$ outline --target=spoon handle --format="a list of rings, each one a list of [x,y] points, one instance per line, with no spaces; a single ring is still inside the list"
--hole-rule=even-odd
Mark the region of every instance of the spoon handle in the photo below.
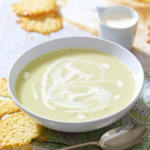
[[[100,147],[99,141],[92,141],[94,142],[89,142],[76,145],[70,146],[64,148],[54,149],[55,150],[69,150],[75,148],[81,147],[89,145],[96,145]]]

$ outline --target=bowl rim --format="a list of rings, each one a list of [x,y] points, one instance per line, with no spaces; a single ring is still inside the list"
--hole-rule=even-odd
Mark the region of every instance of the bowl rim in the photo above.
[[[42,120],[50,122],[65,124],[81,124],[97,122],[98,121],[108,119],[123,111],[128,107],[136,102],[137,97],[138,98],[142,91],[144,84],[144,79],[145,81],[143,68],[142,66],[138,59],[128,50],[122,46],[113,42],[106,40],[98,38],[93,37],[79,36],[73,36],[71,37],[67,37],[55,39],[44,42],[33,47],[28,50],[21,55],[12,65],[8,75],[8,89],[13,100],[22,111],[30,115],[31,116],[35,116],[33,117],[40,119],[38,120]],[[14,96],[11,91],[10,84],[10,75],[12,70],[15,65],[25,54],[30,52],[31,51],[35,51],[33,50],[39,46],[43,45],[47,43],[59,40],[67,39],[71,39],[72,38],[82,38],[90,39],[99,40],[103,42],[110,43],[117,46],[119,48],[124,50],[125,51],[134,58],[137,62],[142,72],[142,76],[141,81],[142,79],[142,84],[140,88],[139,93],[132,98],[131,102],[122,109],[112,114],[105,117],[104,117],[97,119],[90,120],[86,121],[76,121],[78,122],[63,121],[55,120],[43,117],[32,112],[24,107]],[[132,73],[132,70],[131,71]]]

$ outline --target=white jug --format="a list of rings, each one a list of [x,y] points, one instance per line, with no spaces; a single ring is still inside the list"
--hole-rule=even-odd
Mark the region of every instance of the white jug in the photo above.
[[[92,10],[95,12],[96,12],[98,20],[99,33],[99,37],[102,39],[105,39],[111,41],[120,45],[124,47],[130,51],[133,43],[137,28],[138,23],[138,19],[139,19],[138,15],[136,11],[129,7],[118,5],[115,6],[105,7],[96,7]],[[101,20],[104,16],[112,14],[116,14],[114,13],[118,13],[127,15],[135,19],[135,23],[133,25],[122,28],[117,28],[111,27],[103,23]]]

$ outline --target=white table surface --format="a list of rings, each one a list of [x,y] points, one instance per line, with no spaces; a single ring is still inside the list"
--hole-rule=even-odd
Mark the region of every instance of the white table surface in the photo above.
[[[25,31],[21,29],[20,25],[15,22],[17,19],[16,14],[12,11],[12,7],[10,6],[17,0],[0,0],[0,5],[1,3],[0,10],[0,77],[2,77],[7,78],[8,76],[9,71],[12,65],[20,55],[21,55],[30,48],[35,46],[46,41],[63,37],[74,36],[87,36],[92,37],[92,35],[91,34],[74,27],[66,24],[64,23],[63,27],[64,28],[55,33],[52,33],[48,36],[43,35],[38,33],[28,33]],[[137,52],[133,52],[134,55],[138,58],[142,65],[144,69],[144,71],[150,71],[150,58],[141,54]],[[33,37],[33,40],[30,39],[30,37]]]
[[[16,14],[13,12],[11,6],[17,0],[3,0],[1,4],[0,11],[0,71],[0,77],[4,77],[7,78],[8,76],[9,71],[12,65],[20,55],[21,55],[26,51],[32,47],[33,47],[39,44],[50,40],[64,37],[75,36],[92,36],[91,34],[84,31],[80,30],[79,29],[66,24],[63,25],[63,29],[59,30],[58,32],[52,33],[48,36],[47,36],[37,33],[31,32],[33,33],[29,33],[20,28],[21,25],[16,23],[15,21],[17,20]],[[29,39],[33,36],[33,40]]]

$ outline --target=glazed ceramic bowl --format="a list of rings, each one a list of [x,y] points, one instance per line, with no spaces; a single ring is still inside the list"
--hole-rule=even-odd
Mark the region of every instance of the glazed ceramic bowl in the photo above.
[[[36,122],[46,127],[56,130],[68,132],[82,132],[94,130],[104,127],[114,122],[120,118],[128,112],[133,106],[136,102],[141,92],[143,86],[144,80],[144,74],[141,65],[134,55],[126,49],[114,43],[107,41],[95,38],[83,37],[68,37],[70,38],[65,38],[53,40],[39,45],[29,50],[25,53],[15,62],[10,71],[8,84],[10,93],[14,101],[22,111]],[[24,66],[32,60],[44,54],[54,50],[65,48],[68,48],[66,47],[71,47],[88,48],[97,50],[102,51],[108,53],[117,57],[121,60],[129,67],[133,74],[136,82],[136,91],[134,97],[130,103],[122,109],[119,111],[109,116],[95,120],[88,121],[82,122],[69,122],[57,121],[45,118],[31,112],[22,106],[19,102],[16,96],[15,89],[15,84],[17,77],[20,72],[24,67]]]

